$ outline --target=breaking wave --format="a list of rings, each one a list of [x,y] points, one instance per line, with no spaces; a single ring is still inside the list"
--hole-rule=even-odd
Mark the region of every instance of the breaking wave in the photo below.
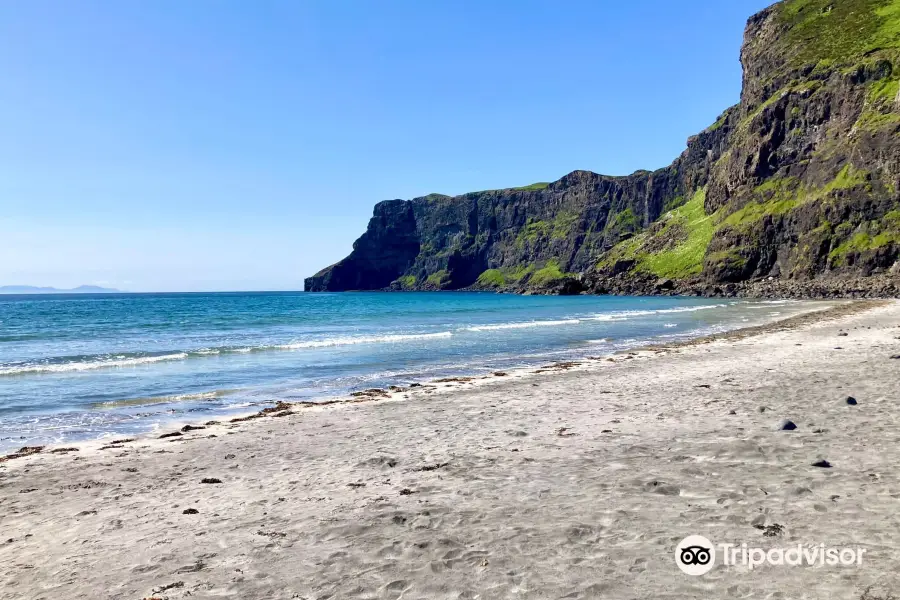
[[[74,372],[101,369],[134,367],[157,363],[226,354],[244,354],[254,352],[301,350],[299,349],[365,344],[394,343],[452,337],[452,332],[420,334],[401,334],[377,336],[344,337],[330,338],[271,345],[209,348],[187,351],[178,351],[149,355],[145,353],[130,353],[111,355],[99,355],[68,357],[58,357],[37,362],[8,363],[0,366],[0,376],[12,376],[34,374],[48,374]]]

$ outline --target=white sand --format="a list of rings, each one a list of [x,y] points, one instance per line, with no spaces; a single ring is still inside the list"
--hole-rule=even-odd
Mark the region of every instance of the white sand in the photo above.
[[[900,353],[900,302],[861,313],[746,338],[597,361],[566,371],[490,378],[473,383],[395,395],[395,400],[296,409],[292,415],[210,427],[170,439],[141,440],[103,451],[90,444],[66,455],[45,452],[0,464],[0,598],[307,598],[473,599],[536,598],[859,598],[865,589],[900,591],[900,360],[889,358]],[[804,544],[865,547],[863,565],[848,567],[717,567],[704,577],[689,577],[676,568],[673,549],[683,537],[697,533],[714,540],[771,547]],[[753,524],[782,524],[782,535],[768,538]],[[796,432],[777,431],[783,417],[797,422]],[[820,457],[833,463],[831,470],[810,466]],[[222,484],[200,484],[203,477],[221,478]],[[848,394],[859,399],[858,407],[845,404]]]

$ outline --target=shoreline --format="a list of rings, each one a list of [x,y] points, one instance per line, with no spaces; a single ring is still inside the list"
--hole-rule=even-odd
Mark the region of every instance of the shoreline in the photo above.
[[[130,442],[177,437],[176,432],[184,433],[197,428],[238,423],[274,415],[285,416],[284,411],[294,408],[306,409],[364,402],[408,399],[407,393],[420,389],[443,392],[493,379],[499,371],[506,377],[516,378],[533,373],[536,369],[545,372],[561,369],[556,365],[563,365],[562,370],[587,366],[596,361],[614,356],[630,354],[636,356],[649,351],[654,352],[724,340],[735,339],[798,326],[807,323],[857,313],[891,301],[886,299],[839,300],[839,304],[823,308],[811,308],[799,314],[765,323],[659,344],[638,344],[628,348],[619,349],[598,357],[587,354],[579,358],[555,360],[548,358],[549,364],[536,364],[507,369],[497,369],[486,375],[483,370],[492,371],[488,366],[475,371],[420,381],[407,385],[392,384],[386,388],[373,388],[340,394],[319,396],[312,400],[288,402],[277,399],[255,404],[263,408],[235,411],[218,417],[174,418],[154,429],[138,433],[105,433],[102,437],[22,447],[0,454],[0,464],[31,453],[55,453],[61,448],[76,448],[86,450],[115,446],[115,441],[125,439]]]
[[[895,270],[861,277],[825,277],[803,280],[765,278],[736,281],[708,281],[700,279],[661,279],[650,275],[583,273],[563,278],[547,284],[534,287],[527,284],[498,286],[478,284],[451,289],[445,289],[429,284],[411,288],[387,287],[370,289],[312,290],[303,289],[304,293],[423,293],[430,292],[453,293],[490,293],[520,295],[578,295],[646,297],[698,297],[711,299],[804,300],[887,300],[900,298],[900,270]]]
[[[163,439],[146,439],[59,454],[42,452],[0,464],[0,505],[6,541],[0,539],[0,565],[8,575],[0,590],[11,597],[206,598],[577,598],[777,598],[860,597],[865,589],[895,591],[900,585],[895,569],[900,553],[892,541],[900,482],[895,403],[900,350],[900,301],[846,304],[760,326],[687,342],[468,381],[449,381],[385,397],[290,409],[290,414],[225,423]],[[867,548],[866,560],[854,568],[718,567],[701,578],[688,577],[676,570],[671,549],[690,533],[714,540],[772,547],[824,544]],[[785,418],[796,422],[796,431],[779,431]],[[827,459],[830,469],[812,466]]]

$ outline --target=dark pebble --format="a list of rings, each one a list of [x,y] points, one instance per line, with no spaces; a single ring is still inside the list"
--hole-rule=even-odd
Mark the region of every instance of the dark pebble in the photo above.
[[[182,514],[199,514],[199,512],[197,509],[191,508],[187,508],[189,509],[185,509]]]
[[[792,431],[797,429],[797,425],[793,421],[785,420],[780,426],[780,430],[785,431]]]
[[[857,400],[853,397],[847,397],[846,402],[848,405],[855,406],[858,404]]]
[[[812,464],[812,466],[822,468],[832,468],[832,467],[831,463],[826,460],[822,459]]]
[[[216,478],[203,478],[200,483],[203,484],[221,484],[222,482],[220,479]]]

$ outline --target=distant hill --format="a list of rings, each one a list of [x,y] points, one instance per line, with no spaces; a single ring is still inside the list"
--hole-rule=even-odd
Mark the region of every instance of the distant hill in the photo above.
[[[121,290],[90,285],[84,285],[71,289],[60,289],[52,287],[43,287],[31,286],[14,285],[10,286],[0,286],[0,294],[52,294],[75,293],[121,293]]]

